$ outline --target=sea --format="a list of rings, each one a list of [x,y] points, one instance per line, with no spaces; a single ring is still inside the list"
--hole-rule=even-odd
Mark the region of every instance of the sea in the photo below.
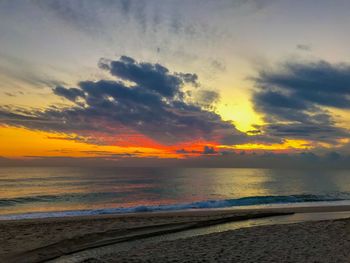
[[[317,205],[350,204],[350,170],[332,169],[313,170],[305,169],[246,169],[224,168],[113,168],[53,167],[0,167],[0,220],[73,216],[106,214],[135,213],[197,209],[228,209],[257,206]]]

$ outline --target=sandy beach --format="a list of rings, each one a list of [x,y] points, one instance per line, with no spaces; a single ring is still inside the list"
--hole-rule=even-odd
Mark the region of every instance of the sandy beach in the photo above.
[[[331,221],[311,222],[294,224],[265,226],[260,227],[246,228],[184,239],[166,242],[145,246],[140,246],[136,249],[129,251],[117,253],[105,256],[94,262],[204,262],[315,262],[322,262],[326,263],[335,262],[350,262],[350,220],[329,220]]]
[[[0,262],[42,262],[88,249],[154,236],[234,221],[243,221],[248,219],[275,216],[292,213],[311,212],[350,211],[349,206],[332,206],[328,207],[308,207],[220,210],[192,211],[114,215],[19,220],[15,221],[0,221]],[[98,260],[102,262],[127,262],[131,261],[144,262],[213,262],[217,261],[254,262],[263,260],[270,262],[298,262],[302,259],[312,262],[349,262],[344,259],[350,259],[350,220],[334,220],[323,222],[268,226],[248,228],[225,232],[160,243],[155,245],[147,245],[139,247],[135,250],[120,252],[109,255],[100,255]],[[325,261],[328,257],[340,259],[338,261]]]

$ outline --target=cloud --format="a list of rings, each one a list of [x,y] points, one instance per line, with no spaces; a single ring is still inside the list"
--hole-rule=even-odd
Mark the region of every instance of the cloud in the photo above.
[[[199,99],[204,105],[208,105],[208,106],[213,104],[214,103],[219,102],[217,101],[221,98],[220,97],[218,93],[218,92],[210,90],[200,90],[199,93]]]
[[[101,21],[97,15],[98,11],[102,12],[104,6],[105,1],[102,1],[101,3],[93,1],[83,1],[79,0],[75,1],[57,0],[38,0],[34,2],[34,3],[46,11],[52,12],[56,17],[80,29],[90,32],[94,31],[95,34],[101,27]]]
[[[89,33],[99,34],[108,33],[108,29],[111,30],[111,26],[128,23],[133,24],[134,21],[138,26],[141,33],[150,33],[150,31],[156,31],[160,23],[164,24],[167,20],[162,17],[163,7],[167,8],[170,4],[157,1],[132,0],[96,1],[91,1],[77,0],[73,1],[65,0],[36,0],[35,4],[42,9],[51,13],[57,18],[80,30]],[[181,19],[177,16],[172,16],[173,23],[174,23],[179,24]],[[173,24],[168,25],[168,28],[174,28]]]
[[[211,61],[211,65],[213,68],[214,69],[218,71],[219,72],[225,72],[226,70],[226,65],[222,62],[215,59]]]
[[[311,51],[311,49],[312,49],[310,45],[303,44],[300,44],[296,45],[296,47],[298,50],[305,51]]]
[[[218,153],[213,146],[209,146],[205,145],[202,151],[198,150],[192,150],[190,151],[183,148],[175,151],[178,154],[187,154],[208,155],[213,155]]]
[[[228,33],[222,25],[216,21],[217,14],[230,15],[247,15],[254,14],[270,5],[271,0],[237,0],[205,1],[199,6],[196,1],[161,1],[139,0],[115,0],[95,1],[77,0],[73,1],[67,0],[36,0],[29,2],[35,4],[41,10],[52,15],[52,17],[60,20],[64,23],[73,27],[92,36],[106,37],[109,39],[115,36],[121,37],[120,32],[125,30],[125,26],[128,25],[126,34],[130,37],[130,30],[136,29],[138,34],[145,35],[145,39],[151,36],[153,41],[158,42],[159,32],[166,34],[167,42],[174,37],[174,41],[178,42],[180,38],[187,38],[191,40],[198,39],[208,41],[219,38],[228,37]],[[213,19],[208,19],[208,17],[213,17]],[[169,48],[169,44],[164,48]]]
[[[24,83],[33,87],[37,88],[50,87],[54,87],[57,85],[62,85],[63,83],[57,80],[53,77],[47,75],[43,73],[43,69],[39,67],[33,63],[30,63],[24,59],[13,56],[7,55],[0,53],[0,76],[8,79],[10,86],[15,87],[13,86],[18,86],[18,83]],[[37,74],[39,70],[42,74]]]
[[[16,95],[12,93],[8,92],[4,92],[5,95],[9,97],[15,97]]]
[[[197,75],[187,73],[172,73],[165,67],[159,64],[154,64],[135,61],[133,58],[123,56],[115,61],[101,60],[99,64],[100,68],[108,71],[117,80],[82,81],[74,88],[58,86],[53,90],[56,95],[72,101],[75,105],[65,108],[51,107],[44,110],[25,110],[19,111],[13,108],[0,108],[0,119],[1,123],[57,132],[71,133],[86,136],[102,143],[116,141],[120,138],[125,138],[126,141],[144,136],[162,144],[173,144],[186,141],[223,141],[229,139],[231,144],[241,142],[247,139],[246,135],[238,130],[229,122],[223,121],[219,115],[191,102],[191,98],[182,91],[185,84],[197,85]]]
[[[185,150],[187,149],[181,148],[183,149],[179,149],[175,151],[177,154],[187,154],[192,152]]]
[[[214,148],[215,147],[205,146],[204,145],[203,154],[216,154],[217,153]]]
[[[214,90],[198,89],[189,93],[192,97],[193,99],[193,103],[202,107],[203,108],[210,110],[214,110],[216,105],[219,101],[220,100],[220,96],[218,92]]]
[[[272,136],[305,139],[316,141],[334,142],[336,139],[349,137],[349,133],[346,129],[338,127],[332,115],[326,107],[331,108],[346,109],[350,109],[350,66],[346,64],[340,64],[334,65],[324,61],[309,63],[286,63],[279,71],[260,71],[258,77],[254,79],[256,87],[253,97],[254,106],[257,111],[264,113],[264,118],[267,123],[266,127],[259,127]]]
[[[333,65],[325,61],[318,61],[318,62],[302,64],[303,63],[286,63],[282,71],[276,72],[260,72],[260,76],[256,80],[258,86],[267,90],[274,88],[280,91],[289,92],[289,98],[299,99],[304,102],[314,103],[318,105],[340,108],[350,108],[350,98],[347,96],[350,95],[350,65],[344,64]]]
[[[99,64],[100,67],[109,71],[112,75],[122,79],[123,80],[130,81],[136,83],[141,87],[166,97],[172,97],[176,95],[183,96],[183,95],[180,89],[185,82],[195,84],[197,79],[197,75],[193,74],[186,73],[180,73],[170,74],[168,69],[159,64],[143,63],[138,63],[133,59],[127,56],[123,56],[117,61],[111,61],[107,64],[103,59]]]
[[[58,86],[54,89],[54,93],[59,96],[63,97],[69,100],[74,102],[75,101],[80,97],[84,97],[85,96],[82,90],[76,88],[72,88],[68,89],[64,87],[60,86]]]

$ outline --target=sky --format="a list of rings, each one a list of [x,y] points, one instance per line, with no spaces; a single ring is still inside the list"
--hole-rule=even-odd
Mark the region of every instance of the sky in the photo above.
[[[257,0],[147,0],[100,0],[0,0],[0,155],[5,164],[14,160],[69,163],[73,160],[112,161],[127,165],[151,163],[151,165],[189,163],[201,166],[209,161],[214,166],[254,166],[265,162],[273,163],[286,157],[292,165],[297,159],[305,162],[345,160],[350,159],[350,55],[348,51],[350,15],[350,2],[343,0],[327,1]]]

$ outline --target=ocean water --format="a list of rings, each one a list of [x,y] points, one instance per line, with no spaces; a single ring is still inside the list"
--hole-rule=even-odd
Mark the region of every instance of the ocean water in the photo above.
[[[300,170],[212,168],[100,168],[30,167],[12,168],[2,167],[0,171],[0,219],[36,218],[42,217],[85,215],[136,212],[239,207],[244,206],[287,204],[302,204],[308,202],[316,202],[320,204],[324,202],[350,202],[350,170]]]

